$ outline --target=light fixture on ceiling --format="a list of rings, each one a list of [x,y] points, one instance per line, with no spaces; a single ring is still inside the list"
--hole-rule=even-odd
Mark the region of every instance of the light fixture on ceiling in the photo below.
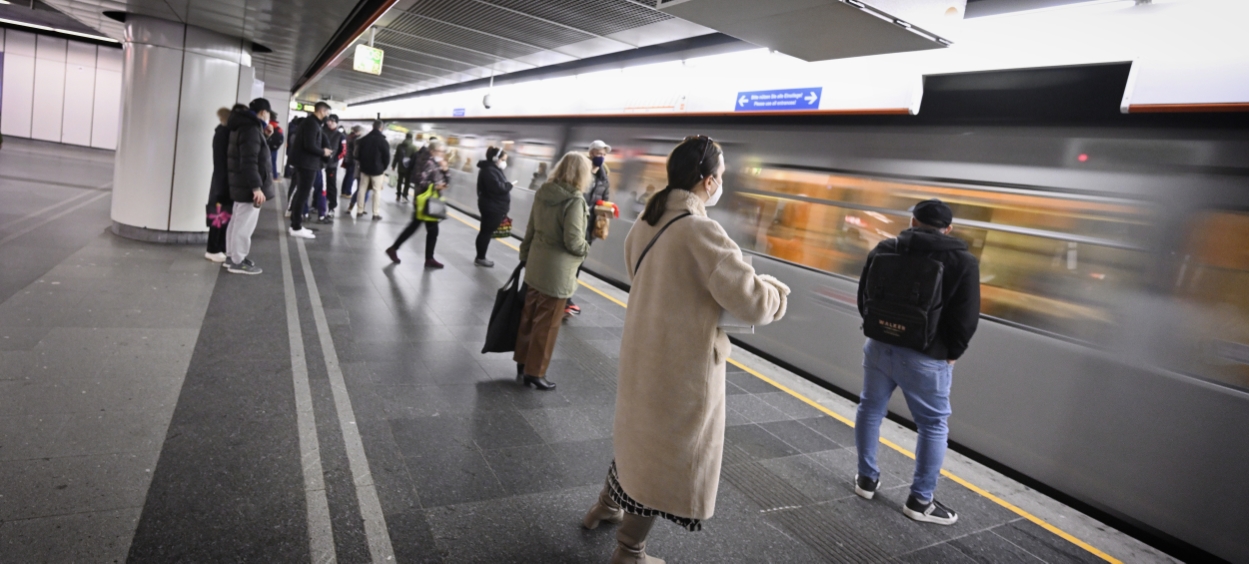
[[[0,18],[0,23],[19,26],[34,29],[54,32],[57,33],[83,37],[99,41],[103,41],[115,43],[120,43],[120,41],[107,37],[83,33],[25,22]],[[9,2],[4,0],[0,0],[0,3],[9,4]]]

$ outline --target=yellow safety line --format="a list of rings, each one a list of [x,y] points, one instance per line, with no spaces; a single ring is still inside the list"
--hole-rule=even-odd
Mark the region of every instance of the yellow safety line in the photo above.
[[[940,474],[1031,522],[1109,563],[1122,564],[1121,561],[1038,517],[942,468]],[[807,397],[737,361],[729,357],[728,362],[767,383],[852,428],[856,426],[854,422]],[[579,280],[579,284],[623,308],[627,308],[626,304],[595,287]],[[891,441],[882,437],[879,441],[886,446],[912,459],[916,457],[914,453]],[[453,218],[478,231],[479,227],[462,218],[457,214],[448,214]],[[505,245],[519,252],[518,247],[507,241],[499,240]]]

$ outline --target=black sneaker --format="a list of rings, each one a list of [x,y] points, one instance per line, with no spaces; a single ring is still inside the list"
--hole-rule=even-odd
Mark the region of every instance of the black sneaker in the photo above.
[[[879,485],[879,480],[871,480],[859,475],[855,475],[855,493],[861,497],[869,500],[873,498]]]
[[[907,517],[917,521],[945,525],[951,525],[958,521],[958,514],[934,499],[929,504],[922,504],[912,495],[910,495],[902,511]]]

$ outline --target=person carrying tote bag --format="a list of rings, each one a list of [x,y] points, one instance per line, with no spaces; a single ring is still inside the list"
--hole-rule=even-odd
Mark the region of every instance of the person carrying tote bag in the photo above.
[[[569,152],[559,161],[549,181],[542,185],[535,194],[525,236],[520,248],[520,262],[526,265],[525,282],[529,287],[522,312],[514,357],[518,370],[517,381],[538,390],[551,391],[557,386],[545,378],[561,324],[567,299],[573,295],[577,286],[576,273],[590,250],[585,237],[588,212],[583,192],[592,181],[590,160],[582,154]]]
[[[417,186],[422,186],[426,189],[417,196],[416,209],[412,220],[395,241],[385,252],[392,262],[397,264],[401,262],[397,254],[399,249],[422,225],[426,225],[427,235],[425,253],[425,268],[440,269],[445,266],[436,260],[434,255],[439,231],[439,222],[446,218],[446,205],[441,196],[442,191],[446,189],[449,177],[448,172],[449,167],[445,159],[445,147],[440,141],[432,141],[429,146],[432,155],[420,176]]]
[[[701,521],[713,516],[723,455],[726,406],[726,363],[731,349],[729,338],[719,324],[726,313],[752,325],[764,325],[780,320],[786,312],[789,287],[769,275],[758,275],[720,224],[707,216],[706,208],[715,205],[724,193],[723,178],[725,166],[721,147],[706,136],[690,136],[673,150],[667,159],[667,187],[653,196],[626,238],[624,250],[631,286],[622,340],[613,435],[614,454],[603,489],[583,520],[583,528],[594,529],[604,522],[618,524],[617,546],[609,562],[657,564],[663,560],[646,555],[646,539],[656,517],[661,517],[691,531],[701,530]]]

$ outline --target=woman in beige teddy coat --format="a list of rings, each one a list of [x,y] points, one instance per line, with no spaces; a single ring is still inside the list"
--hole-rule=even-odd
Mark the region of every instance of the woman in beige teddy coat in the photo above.
[[[668,187],[654,195],[626,238],[625,253],[632,285],[623,335],[613,438],[615,459],[609,470],[606,485],[582,524],[593,530],[603,521],[621,523],[611,563],[663,563],[645,554],[645,539],[657,515],[693,531],[713,515],[720,474],[725,430],[725,371],[731,343],[718,324],[723,310],[748,323],[766,325],[784,316],[789,288],[771,276],[757,274],[722,227],[707,216],[705,207],[714,205],[723,194],[724,159],[721,147],[707,136],[691,136],[673,150],[667,162]]]

